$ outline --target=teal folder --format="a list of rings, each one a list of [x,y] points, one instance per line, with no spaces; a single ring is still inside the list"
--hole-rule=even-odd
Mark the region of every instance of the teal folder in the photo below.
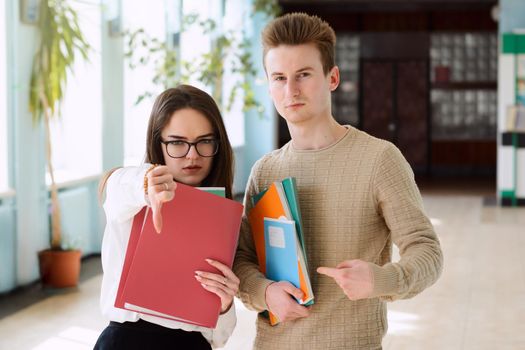
[[[297,189],[296,180],[294,177],[287,177],[281,181],[284,189],[290,211],[294,220],[296,224],[296,230],[303,252],[306,252],[305,248],[303,231],[302,218],[299,205],[298,193]],[[305,258],[306,261],[306,255]]]

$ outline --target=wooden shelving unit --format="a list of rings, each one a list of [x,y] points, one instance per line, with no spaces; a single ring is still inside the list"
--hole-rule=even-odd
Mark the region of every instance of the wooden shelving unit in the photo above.
[[[432,89],[448,90],[497,90],[497,81],[489,81],[469,82],[463,81],[465,82],[434,82],[430,85]]]

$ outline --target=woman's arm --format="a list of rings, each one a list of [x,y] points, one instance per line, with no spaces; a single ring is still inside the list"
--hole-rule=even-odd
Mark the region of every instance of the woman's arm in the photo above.
[[[130,219],[136,214],[147,204],[144,189],[144,177],[147,170],[150,166],[148,163],[138,167],[126,167],[118,169],[111,174],[107,181],[106,194],[106,198],[104,202],[104,208],[106,215],[107,221],[118,221],[122,222]]]

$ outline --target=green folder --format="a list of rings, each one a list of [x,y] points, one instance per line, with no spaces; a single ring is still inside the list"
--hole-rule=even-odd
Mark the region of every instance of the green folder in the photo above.
[[[196,187],[200,190],[213,194],[217,195],[221,197],[225,198],[225,188],[223,187]]]
[[[296,229],[297,233],[303,252],[305,252],[304,237],[302,226],[302,218],[300,210],[298,197],[297,190],[296,179],[293,177],[287,177],[281,181],[283,186],[292,217],[296,224]],[[306,261],[306,255],[305,258]]]

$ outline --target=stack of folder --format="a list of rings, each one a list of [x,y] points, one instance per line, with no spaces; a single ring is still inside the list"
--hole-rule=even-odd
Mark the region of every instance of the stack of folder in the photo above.
[[[164,204],[162,208],[163,228],[159,235],[154,229],[151,212],[146,206],[134,218],[116,299],[115,307],[214,329],[219,316],[221,303],[218,296],[204,289],[194,277],[197,270],[222,274],[206,262],[206,257],[222,262],[231,268],[236,250],[243,208],[241,204],[214,194],[217,188],[211,189],[211,193],[179,183],[173,200]]]
[[[314,297],[309,276],[305,250],[301,216],[297,193],[296,179],[291,176],[283,180],[272,183],[269,188],[252,197],[253,207],[248,216],[252,231],[260,270],[269,279],[276,281],[288,281],[303,291],[304,297],[297,301],[303,305],[311,305],[314,301]],[[270,323],[274,325],[280,322],[274,315],[270,313]]]

